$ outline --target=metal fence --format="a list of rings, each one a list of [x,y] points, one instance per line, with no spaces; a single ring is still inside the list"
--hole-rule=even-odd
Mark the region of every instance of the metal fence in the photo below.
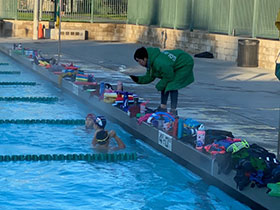
[[[279,38],[279,33],[275,25],[277,14],[280,7],[280,0],[128,0],[128,23],[134,24],[153,25],[157,25],[161,27],[166,27],[179,29],[202,30],[217,33],[250,37],[270,38],[277,39]]]
[[[109,22],[120,21],[125,22],[127,17],[127,0],[62,0],[62,14],[61,16],[63,21],[94,22],[104,22],[111,21]],[[33,14],[34,0],[0,0],[0,18],[10,19],[27,20],[33,20]],[[54,0],[40,0],[40,20],[44,20],[49,21],[55,19],[55,8],[57,4]]]
[[[126,22],[134,24],[153,25],[157,25],[161,27],[177,28],[178,29],[203,30],[216,33],[252,37],[268,38],[279,39],[279,33],[274,24],[280,7],[280,0],[62,0],[62,21],[93,22]],[[33,20],[33,8],[34,0],[0,0],[0,18],[24,20]],[[40,20],[45,20],[47,21],[55,19],[55,0],[40,0]]]

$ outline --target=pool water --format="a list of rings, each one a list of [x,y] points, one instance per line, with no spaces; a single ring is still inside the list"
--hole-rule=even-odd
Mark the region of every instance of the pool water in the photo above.
[[[119,126],[107,121],[107,129],[114,129],[128,147],[123,152],[137,152],[139,159],[134,161],[104,162],[69,161],[29,162],[25,161],[11,162],[0,162],[1,167],[0,174],[0,205],[2,209],[144,209],[168,209],[172,210],[183,209],[249,209],[249,208],[230,197],[215,187],[207,185],[201,178],[150,147],[125,131]],[[48,103],[14,102],[0,102],[0,119],[84,119],[87,113],[96,112],[55,87],[49,82],[34,74],[8,57],[0,54],[0,62],[8,62],[10,66],[0,66],[0,71],[21,71],[21,75],[1,75],[0,81],[34,81],[39,84],[35,86],[0,86],[0,97],[21,96],[54,96],[60,99],[56,102]],[[80,125],[17,124],[0,124],[0,155],[45,154],[96,153],[91,145],[93,131],[87,131]]]

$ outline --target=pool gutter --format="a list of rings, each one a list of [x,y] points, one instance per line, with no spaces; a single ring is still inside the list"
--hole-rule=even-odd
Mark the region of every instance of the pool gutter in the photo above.
[[[99,100],[98,96],[91,96],[89,92],[83,90],[81,86],[76,85],[69,81],[63,80],[60,86],[58,82],[58,76],[40,66],[31,63],[30,60],[23,56],[14,53],[10,49],[2,47],[0,51],[8,55],[21,64],[34,71],[73,96],[87,104],[91,105],[92,108],[103,114],[112,121],[117,123],[136,137],[141,139],[156,149],[197,174],[204,178],[208,183],[213,184],[239,201],[244,203],[253,209],[279,209],[280,202],[280,198],[269,196],[266,192],[268,188],[253,188],[247,187],[242,191],[236,190],[236,184],[233,179],[235,173],[233,170],[229,175],[219,174],[217,164],[214,159],[210,156],[202,153],[193,148],[192,146],[176,139],[164,133],[144,122],[140,126],[137,122],[135,118],[130,118],[126,113],[119,109],[112,106],[112,105]]]

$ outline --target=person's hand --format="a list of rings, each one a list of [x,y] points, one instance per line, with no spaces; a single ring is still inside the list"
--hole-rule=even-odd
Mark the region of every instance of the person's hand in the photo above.
[[[133,75],[129,75],[133,81],[137,83],[138,81],[138,77]]]

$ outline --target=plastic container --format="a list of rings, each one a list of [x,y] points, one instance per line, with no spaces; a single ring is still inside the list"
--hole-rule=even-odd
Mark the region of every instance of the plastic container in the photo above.
[[[177,138],[180,139],[183,137],[184,122],[183,119],[179,119],[178,124]]]
[[[147,102],[142,102],[140,105],[140,112],[141,114],[145,114],[146,108],[146,106]]]
[[[134,97],[134,103],[133,105],[129,107],[128,112],[127,112],[130,117],[133,118],[131,117],[136,117],[137,114],[140,113],[140,107],[138,103],[139,99],[138,97]]]
[[[128,104],[128,92],[125,92],[123,95],[123,104],[122,109],[126,112],[127,112],[129,107]]]
[[[104,97],[105,87],[105,83],[103,82],[100,83],[99,95],[100,99],[103,99]]]
[[[164,118],[161,114],[158,120],[158,129],[161,129],[162,131],[164,124]]]
[[[173,132],[172,133],[173,137],[177,138],[178,128],[178,117],[176,117],[173,125]]]
[[[123,83],[120,81],[118,81],[117,86],[117,91],[123,91]]]
[[[196,147],[196,149],[201,150],[202,150],[203,146],[205,142],[205,133],[206,135],[205,129],[203,124],[201,124],[197,131]]]

